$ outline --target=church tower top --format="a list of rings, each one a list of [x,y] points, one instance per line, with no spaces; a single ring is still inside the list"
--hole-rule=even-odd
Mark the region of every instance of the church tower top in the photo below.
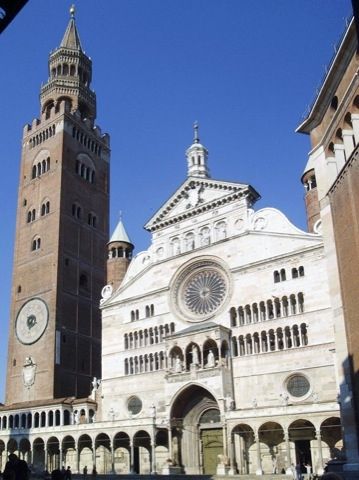
[[[78,111],[83,119],[87,119],[94,123],[96,116],[96,96],[90,87],[92,76],[92,61],[83,51],[75,20],[75,8],[73,5],[70,10],[70,19],[59,47],[49,54],[49,78],[46,84],[42,86],[40,96],[41,112],[49,116],[52,108],[58,111],[60,103],[65,102],[68,111]]]
[[[73,4],[70,9],[70,13],[71,17],[66,30],[60,46],[65,48],[74,49],[82,51],[81,41],[78,33],[75,21],[75,7]]]
[[[207,165],[208,155],[208,150],[200,143],[199,134],[199,125],[196,121],[193,126],[194,130],[194,137],[192,145],[188,148],[186,152],[187,162],[187,176],[189,177],[193,176],[203,178],[210,178],[209,170]]]

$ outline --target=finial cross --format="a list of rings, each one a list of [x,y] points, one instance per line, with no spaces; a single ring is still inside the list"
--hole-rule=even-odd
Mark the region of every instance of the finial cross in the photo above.
[[[194,143],[199,143],[199,132],[198,134],[199,126],[198,121],[195,121],[193,125],[194,131]]]

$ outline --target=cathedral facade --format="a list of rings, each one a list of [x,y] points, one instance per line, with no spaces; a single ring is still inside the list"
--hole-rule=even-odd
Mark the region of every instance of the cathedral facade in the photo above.
[[[75,473],[94,466],[99,473],[259,474],[291,472],[291,464],[307,465],[320,475],[326,462],[342,455],[343,445],[338,399],[339,383],[336,361],[335,324],[321,218],[316,208],[315,175],[306,176],[309,233],[296,228],[283,213],[273,208],[255,209],[260,195],[250,184],[212,179],[209,172],[207,148],[199,140],[198,124],[194,128],[194,138],[185,155],[187,178],[144,226],[152,234],[149,248],[132,258],[133,246],[121,221],[108,242],[108,186],[109,140],[94,123],[96,116],[96,100],[90,86],[92,70],[91,60],[83,53],[73,13],[61,44],[49,57],[50,81],[41,89],[41,118],[25,129],[17,223],[6,404],[0,408],[0,470],[9,452],[16,452],[38,471],[69,465]]]

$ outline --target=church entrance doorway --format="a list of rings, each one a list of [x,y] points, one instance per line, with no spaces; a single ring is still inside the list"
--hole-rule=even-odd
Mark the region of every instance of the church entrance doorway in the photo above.
[[[171,412],[171,444],[172,462],[181,467],[183,473],[188,474],[212,474],[216,473],[219,458],[223,457],[225,449],[223,443],[223,427],[217,402],[211,393],[204,388],[197,385],[191,385],[179,393],[173,404]]]
[[[223,454],[223,436],[222,429],[208,429],[204,430],[201,430],[201,441],[203,452],[203,474],[216,474],[217,467],[218,461],[219,456]]]

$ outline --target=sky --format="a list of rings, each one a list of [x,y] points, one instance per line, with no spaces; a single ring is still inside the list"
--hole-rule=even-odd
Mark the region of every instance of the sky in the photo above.
[[[294,132],[315,95],[351,12],[351,0],[184,0],[77,0],[76,5],[76,21],[83,48],[93,61],[93,87],[97,96],[97,124],[111,135],[111,231],[121,215],[128,234],[135,246],[136,254],[150,245],[150,236],[142,227],[186,178],[185,151],[192,142],[194,121],[199,121],[199,138],[209,151],[209,166],[212,178],[250,184],[263,196],[255,208],[274,207],[284,212],[295,225],[305,230],[306,224],[302,185],[300,181],[310,148],[309,137]],[[2,171],[0,178],[1,228],[0,245],[0,403],[4,397],[13,252],[22,130],[23,126],[39,116],[39,88],[48,78],[48,54],[60,44],[69,19],[70,2],[62,0],[30,0],[0,38],[0,144]]]

